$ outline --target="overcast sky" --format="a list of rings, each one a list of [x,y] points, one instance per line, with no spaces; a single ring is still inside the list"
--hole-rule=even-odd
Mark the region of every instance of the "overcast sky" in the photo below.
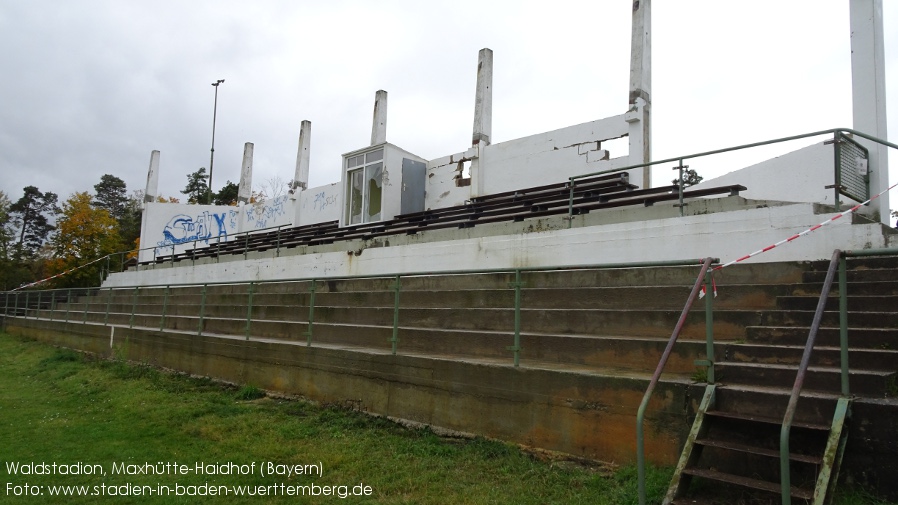
[[[623,113],[627,109],[631,1],[340,1],[248,1],[0,0],[0,187],[14,202],[27,184],[58,193],[63,201],[76,191],[90,191],[106,172],[124,179],[130,191],[144,188],[151,150],[161,150],[160,194],[182,198],[187,174],[209,165],[215,79],[226,79],[219,89],[213,189],[230,180],[238,183],[244,142],[255,143],[254,187],[259,188],[278,178],[285,182],[294,176],[299,125],[304,118],[312,121],[310,187],[338,181],[342,154],[369,145],[374,94],[379,88],[389,91],[387,140],[428,160],[464,150],[470,146],[478,49],[489,46],[494,52],[493,143]],[[659,159],[829,128],[852,126],[848,0],[654,1],[653,7],[653,157]],[[898,1],[885,0],[884,15],[890,141],[898,137]],[[796,145],[742,157],[692,164],[707,178],[800,146]],[[654,184],[668,183],[674,172],[666,167],[655,169]],[[892,155],[891,181],[898,180],[898,156]]]

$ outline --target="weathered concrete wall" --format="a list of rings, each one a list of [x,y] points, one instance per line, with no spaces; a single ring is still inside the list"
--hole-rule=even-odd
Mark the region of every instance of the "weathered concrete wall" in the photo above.
[[[479,194],[484,195],[561,182],[572,176],[623,167],[629,165],[629,153],[610,153],[601,148],[601,141],[622,137],[628,133],[628,125],[621,115],[482,147],[478,174],[472,171],[472,177],[479,177],[481,184]],[[630,183],[642,187],[642,169],[630,171]]]
[[[496,235],[482,235],[477,227],[465,230],[442,230],[441,241],[429,242],[427,231],[413,236],[382,237],[371,243],[360,241],[336,244],[317,250],[301,250],[299,255],[274,257],[274,252],[251,253],[245,261],[242,256],[229,256],[197,262],[196,266],[164,265],[109,275],[104,287],[156,284],[205,282],[226,279],[236,281],[381,274],[519,267],[557,266],[687,259],[714,256],[726,262],[770,245],[823,221],[827,216],[816,214],[814,204],[770,206],[758,202],[754,207],[738,197],[728,201],[742,210],[678,217],[675,210],[668,205],[668,213],[674,217],[588,226],[594,215],[576,216],[570,228],[551,228]],[[835,248],[854,249],[886,247],[889,241],[880,224],[852,224],[850,219],[842,219],[799,240],[772,250],[748,261],[762,262],[816,260],[829,258]],[[719,200],[693,202],[695,207],[717,208],[728,204]]]
[[[239,232],[240,215],[237,207],[223,206],[176,204],[151,202],[146,204],[140,244],[142,248],[156,247],[155,254],[153,248],[140,251],[139,261],[152,261],[155,256],[182,252],[187,249],[193,249],[195,240],[199,246],[227,240],[229,236]]]
[[[298,201],[297,218],[294,222],[301,226],[339,220],[341,215],[342,203],[342,190],[339,182],[300,191]]]
[[[703,182],[690,189],[695,189],[736,184],[740,184],[749,188],[739,194],[747,198],[791,202],[802,202],[819,203],[831,206],[835,205],[834,190],[825,188],[834,184],[834,151],[832,145],[826,145],[821,142],[745,168]],[[842,201],[851,205],[859,203],[843,196]]]
[[[8,320],[7,331],[54,344],[216,378],[304,396],[320,402],[349,403],[365,411],[609,462],[624,463],[635,460],[635,415],[647,384],[644,378],[614,377],[499,365],[312,347],[302,344],[233,339],[118,328],[111,339],[111,327],[18,318]],[[661,382],[650,404],[646,427],[646,447],[649,460],[664,465],[674,464],[689,427],[686,383]]]
[[[281,195],[281,196],[260,202],[247,204],[239,207],[241,216],[240,231],[250,231],[294,224],[294,220],[295,212],[293,208],[295,204],[295,200],[290,199],[288,195]]]

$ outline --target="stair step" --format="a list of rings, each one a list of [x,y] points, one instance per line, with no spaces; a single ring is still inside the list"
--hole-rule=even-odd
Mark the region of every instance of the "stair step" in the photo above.
[[[726,483],[777,494],[781,493],[781,484],[751,478],[722,472],[711,469],[688,468],[683,470],[683,473],[693,476]],[[814,494],[813,490],[810,490],[791,486],[790,493],[792,497],[808,500],[813,498]]]
[[[721,362],[717,364],[718,381],[728,384],[758,384],[781,387],[791,390],[797,376],[797,365],[791,365],[742,362]],[[866,397],[884,397],[891,393],[891,383],[895,380],[896,372],[889,370],[883,371],[879,370],[861,369],[852,365],[850,372],[849,380],[851,392]],[[837,392],[841,391],[841,369],[837,366],[809,366],[805,376],[803,390],[815,390]]]
[[[728,450],[754,454],[776,458],[780,457],[780,451],[735,442],[718,440],[714,439],[697,439],[696,444],[710,447],[714,447]],[[795,453],[790,453],[790,460],[813,464],[817,465],[822,464],[823,458],[821,457],[806,455]]]
[[[805,346],[810,330],[810,326],[774,326],[746,326],[746,342],[765,344],[770,343],[776,344]],[[849,328],[849,345],[853,348],[880,349],[898,349],[898,343],[895,329],[873,328]],[[839,326],[821,326],[818,331],[817,346],[839,346]]]
[[[749,415],[725,411],[713,410],[706,411],[706,416],[712,416],[738,420],[755,422],[781,426],[784,419],[755,415]],[[822,424],[799,421],[793,421],[792,428],[800,428],[824,432],[830,432],[830,426]]]

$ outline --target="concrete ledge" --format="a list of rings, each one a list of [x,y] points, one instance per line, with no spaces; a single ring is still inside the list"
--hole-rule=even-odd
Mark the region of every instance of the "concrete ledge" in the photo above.
[[[122,328],[104,326],[20,318],[7,319],[7,331],[53,344],[186,372],[303,396],[324,403],[352,402],[364,411],[608,462],[632,462],[635,457],[635,415],[647,384],[646,374],[614,376],[494,364],[482,360],[477,362],[320,347],[313,347],[281,342],[212,337]],[[687,412],[687,383],[661,382],[648,409],[646,447],[649,460],[657,464],[674,464],[689,428]]]

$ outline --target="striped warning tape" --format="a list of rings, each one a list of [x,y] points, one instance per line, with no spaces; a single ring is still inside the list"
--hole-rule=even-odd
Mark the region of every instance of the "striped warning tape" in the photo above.
[[[80,269],[89,266],[102,260],[107,258],[106,256],[102,257],[80,266],[72,268],[54,275],[28,284],[22,285],[10,291],[16,291],[21,290],[38,285],[63,276]]]
[[[823,222],[791,236],[774,244],[713,268],[714,271],[719,270],[740,262],[773,249],[783,244],[791,242],[818,229],[831,223],[850,213],[855,212],[858,208],[871,202],[892,189],[898,186],[898,182],[885,190],[865,201],[845,211],[838,214]]]

